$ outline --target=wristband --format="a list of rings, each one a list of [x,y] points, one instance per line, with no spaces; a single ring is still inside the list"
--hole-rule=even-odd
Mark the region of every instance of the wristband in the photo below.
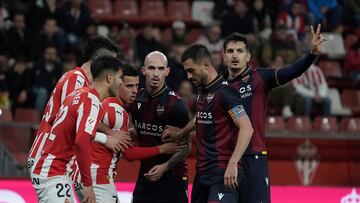
[[[107,140],[107,135],[103,133],[99,132],[96,132],[94,139],[94,141],[98,143],[105,144]]]

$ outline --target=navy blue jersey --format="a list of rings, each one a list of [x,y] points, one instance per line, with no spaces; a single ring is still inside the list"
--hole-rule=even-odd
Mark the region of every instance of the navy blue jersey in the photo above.
[[[223,76],[219,76],[206,87],[200,90],[198,95],[197,102],[196,127],[197,145],[197,156],[196,168],[197,172],[204,175],[218,173],[218,172],[223,173],[225,170],[232,154],[235,148],[239,129],[235,124],[232,117],[233,115],[231,110],[237,107],[239,112],[244,111],[243,107],[240,104],[240,97],[237,91],[228,85],[227,81],[223,80]]]
[[[275,77],[275,73],[276,69],[254,69],[247,67],[243,74],[242,74],[233,80],[229,80],[231,86],[237,89],[240,94],[241,100],[246,112],[250,119],[254,132],[250,143],[245,154],[266,154],[265,137],[265,123],[267,108],[267,102],[269,94],[271,89],[278,86]]]
[[[242,102],[248,116],[249,116],[254,132],[250,143],[245,153],[246,154],[267,154],[265,142],[265,120],[266,118],[268,97],[271,90],[275,87],[283,85],[297,77],[307,70],[316,58],[316,55],[308,54],[286,67],[278,69],[268,68],[252,69],[254,68],[247,67],[245,71],[235,79],[229,81],[231,86],[238,90],[240,94]]]
[[[132,119],[136,129],[139,143],[139,146],[146,147],[157,146],[163,144],[161,137],[163,131],[166,125],[175,126],[181,128],[187,124],[189,120],[189,111],[182,99],[173,91],[166,86],[158,93],[152,96],[144,89],[139,92],[135,100],[131,106]],[[154,166],[166,162],[173,155],[166,155],[162,154],[155,157],[147,159],[141,161],[140,174],[146,173]],[[164,177],[169,173],[181,177],[186,176],[187,172],[187,167],[184,159],[182,162],[165,173]]]

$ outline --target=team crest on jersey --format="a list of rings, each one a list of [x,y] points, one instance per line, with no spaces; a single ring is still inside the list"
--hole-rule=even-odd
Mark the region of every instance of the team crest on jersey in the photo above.
[[[93,131],[95,127],[96,121],[96,119],[89,117],[88,117],[86,122],[85,131],[90,134],[92,134]]]
[[[208,94],[206,100],[207,98],[207,103],[209,103],[213,100],[214,96],[214,93],[210,93]]]
[[[248,75],[242,78],[242,82],[248,82],[248,81],[250,77],[250,75]]]
[[[165,109],[165,106],[163,105],[157,105],[156,109],[157,113],[159,116],[163,114]]]

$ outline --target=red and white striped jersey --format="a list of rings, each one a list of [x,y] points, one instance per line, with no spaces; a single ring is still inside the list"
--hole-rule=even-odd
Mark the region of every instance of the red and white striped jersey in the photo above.
[[[88,87],[83,87],[69,95],[64,101],[60,108],[59,112],[57,113],[48,136],[48,138],[41,154],[40,158],[35,161],[35,167],[33,173],[43,178],[66,174],[69,169],[73,164],[75,154],[83,184],[87,186],[92,184],[90,172],[91,156],[91,150],[92,136],[94,136],[99,123],[103,115],[103,110],[99,98],[99,94],[95,89]]]
[[[114,154],[108,149],[104,145],[94,142],[92,144],[92,156],[91,173],[93,184],[109,184],[113,177],[116,170],[117,164],[121,154]],[[128,128],[129,120],[128,115],[124,108],[122,102],[118,98],[114,97],[107,97],[102,103],[104,111],[104,116],[102,122],[113,130],[122,130],[127,132]]]
[[[31,149],[29,154],[29,158],[38,158],[44,145],[48,135],[48,131],[49,131],[55,119],[55,117],[60,108],[61,105],[66,97],[73,92],[78,89],[82,87],[90,87],[90,82],[85,73],[79,66],[73,70],[67,72],[60,78],[55,87],[47,104],[44,112],[42,118],[40,125]]]

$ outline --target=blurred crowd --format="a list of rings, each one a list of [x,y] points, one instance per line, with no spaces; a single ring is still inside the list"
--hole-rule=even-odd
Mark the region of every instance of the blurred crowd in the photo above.
[[[141,67],[145,57],[151,51],[158,50],[167,54],[171,72],[167,79],[167,85],[182,94],[192,108],[194,103],[194,96],[192,84],[188,80],[180,62],[181,54],[190,43],[202,43],[210,50],[219,72],[225,72],[227,68],[222,65],[223,38],[234,31],[247,35],[252,55],[251,65],[257,68],[267,67],[282,68],[308,52],[309,36],[309,25],[322,24],[322,31],[340,34],[343,38],[350,33],[355,38],[346,51],[346,56],[341,59],[344,75],[354,81],[360,81],[360,43],[357,39],[360,35],[360,1],[356,0],[247,0],[240,1],[230,0],[204,1],[213,5],[211,13],[205,24],[198,26],[191,26],[180,20],[172,22],[170,26],[157,25],[156,22],[145,22],[139,27],[126,22],[112,23],[104,23],[93,17],[86,0],[1,0],[0,5],[0,108],[11,108],[13,112],[18,108],[37,108],[41,113],[55,84],[64,72],[72,69],[83,62],[82,55],[84,44],[89,37],[95,35],[104,35],[116,42],[122,48],[118,56],[137,67]],[[283,116],[300,115],[310,115],[313,104],[322,106],[319,114],[329,115],[331,103],[328,97],[328,87],[326,79],[319,67],[313,65],[304,75],[293,82],[275,92],[270,100],[273,106],[280,106]],[[189,1],[190,5],[198,1]]]

